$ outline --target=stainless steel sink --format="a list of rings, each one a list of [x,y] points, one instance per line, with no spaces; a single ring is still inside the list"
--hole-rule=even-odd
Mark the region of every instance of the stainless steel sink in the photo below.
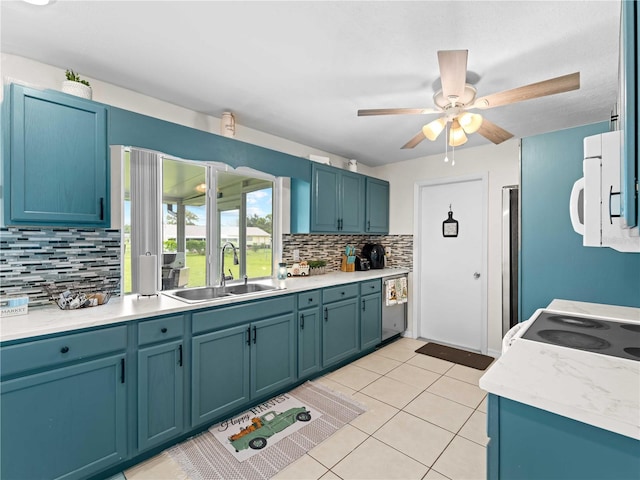
[[[224,291],[230,294],[235,295],[240,295],[250,293],[260,292],[264,291],[275,290],[277,287],[261,284],[249,283],[247,284],[233,285],[225,286]]]
[[[273,290],[277,290],[278,287],[262,284],[252,283],[244,284],[210,287],[201,287],[167,291],[161,292],[165,295],[189,303],[196,303],[214,300],[220,298],[237,296]]]

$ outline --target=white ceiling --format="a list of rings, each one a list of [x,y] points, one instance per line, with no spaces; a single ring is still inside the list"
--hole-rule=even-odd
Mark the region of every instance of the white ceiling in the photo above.
[[[482,96],[577,71],[581,72],[581,90],[486,110],[483,115],[519,138],[608,119],[617,96],[620,1],[445,1],[364,1],[281,2],[265,1],[95,1],[73,2],[60,0],[41,8],[18,1],[1,1],[1,50],[63,68],[71,68],[83,75],[134,90],[196,111],[220,117],[223,111],[233,111],[239,124],[374,166],[443,152],[444,136],[433,143],[426,139],[413,150],[399,149],[435,116],[356,117],[358,108],[432,107],[432,95],[439,85],[437,50],[469,49],[468,78]],[[475,133],[463,148],[490,143]]]

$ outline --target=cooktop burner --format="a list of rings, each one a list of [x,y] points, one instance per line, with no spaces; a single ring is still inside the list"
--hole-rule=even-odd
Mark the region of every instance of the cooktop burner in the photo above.
[[[612,356],[640,361],[640,324],[627,323],[597,318],[589,318],[554,312],[542,311],[534,320],[522,336],[525,339]]]

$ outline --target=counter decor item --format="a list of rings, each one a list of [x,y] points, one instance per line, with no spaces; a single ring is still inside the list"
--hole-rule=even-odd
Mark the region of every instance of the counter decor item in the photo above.
[[[312,275],[316,275],[325,274],[326,272],[326,265],[328,263],[324,260],[311,260],[307,262],[309,266],[310,269],[309,274]]]
[[[90,84],[87,80],[83,80],[72,70],[66,70],[65,74],[67,80],[63,81],[62,88],[62,92],[81,97],[87,99],[92,100],[92,91]]]
[[[20,315],[25,315],[28,313],[28,309],[29,297],[25,295],[24,296],[12,297],[8,297],[0,298],[0,316],[4,317]]]
[[[284,280],[289,276],[288,272],[287,265],[286,263],[279,263],[278,266],[277,275],[277,279],[280,280]]]
[[[55,283],[44,284],[43,287],[49,296],[50,300],[63,310],[71,310],[88,307],[99,306],[108,303],[112,295],[119,293],[119,281],[109,278],[104,278],[97,281],[88,281],[84,284],[79,280],[72,280]]]
[[[291,266],[287,268],[287,272],[286,277],[296,276],[306,276],[310,274],[310,268],[307,261],[301,261],[291,265]]]

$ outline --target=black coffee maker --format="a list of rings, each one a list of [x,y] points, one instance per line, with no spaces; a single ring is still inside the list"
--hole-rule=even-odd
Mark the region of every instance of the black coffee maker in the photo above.
[[[385,250],[383,246],[379,244],[373,244],[369,243],[364,245],[362,249],[362,256],[369,260],[370,268],[373,269],[383,269],[385,265]]]

